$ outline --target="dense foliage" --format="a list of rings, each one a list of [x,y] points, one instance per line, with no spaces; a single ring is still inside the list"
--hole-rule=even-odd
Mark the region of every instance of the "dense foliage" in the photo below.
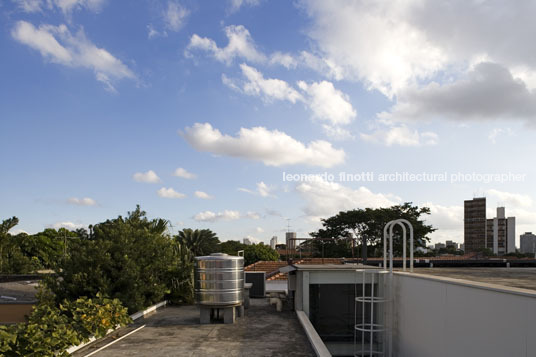
[[[13,217],[3,221],[0,225],[0,273],[9,274],[22,274],[31,273],[41,269],[57,269],[64,255],[68,253],[67,249],[69,241],[80,238],[80,232],[72,232],[64,228],[57,230],[48,228],[41,232],[31,235],[25,233],[21,233],[14,235],[8,233],[10,229],[16,226],[19,221],[17,217]]]
[[[415,247],[425,247],[430,240],[427,235],[436,230],[430,225],[426,225],[421,216],[430,214],[430,208],[414,206],[410,203],[406,203],[386,208],[379,208],[375,209],[369,208],[340,212],[336,215],[322,220],[323,227],[316,232],[312,232],[311,236],[318,238],[326,238],[326,240],[318,240],[313,242],[315,255],[321,255],[323,248],[325,257],[334,256],[342,257],[357,256],[357,252],[353,252],[354,244],[353,236],[361,243],[360,248],[365,250],[368,256],[381,256],[383,247],[383,229],[388,222],[395,219],[404,218],[412,223],[414,230],[414,241]],[[394,230],[393,249],[395,255],[401,255],[402,249],[402,236],[401,228],[396,226]],[[371,246],[371,251],[366,251],[367,244]],[[409,233],[408,235],[408,248],[409,246]]]
[[[220,241],[219,240],[215,233],[208,229],[204,229],[200,230],[196,229],[195,230],[187,228],[180,231],[176,237],[175,235],[175,240],[181,244],[189,248],[195,256],[199,256],[208,255],[214,253],[218,251]]]
[[[180,301],[186,301],[192,299],[192,254],[187,248],[171,238],[167,232],[167,221],[160,219],[149,220],[139,206],[126,217],[120,217],[93,226],[93,232],[88,238],[70,242],[70,253],[65,259],[57,273],[59,279],[52,277],[47,278],[47,284],[59,300],[66,299],[72,300],[82,296],[94,296],[100,291],[106,295],[121,300],[128,308],[130,312],[135,312],[162,300],[167,296]]]
[[[244,251],[244,265],[246,266],[254,263],[258,261],[275,261],[279,260],[279,254],[273,249],[270,246],[260,243],[258,244],[246,245]]]
[[[87,341],[91,336],[101,337],[105,335],[108,330],[125,325],[131,322],[126,309],[119,300],[105,298],[99,292],[93,300],[83,296],[73,301],[64,300],[61,304],[57,305],[51,296],[41,296],[39,304],[35,306],[27,322],[9,326],[0,326],[0,352],[2,356],[37,356],[68,355],[65,351],[68,347]]]

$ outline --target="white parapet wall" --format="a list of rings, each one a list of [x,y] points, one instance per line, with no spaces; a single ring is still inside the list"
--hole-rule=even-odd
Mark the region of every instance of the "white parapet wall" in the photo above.
[[[393,330],[393,356],[402,357],[449,357],[453,356],[492,357],[527,357],[536,356],[536,291],[506,287],[490,284],[418,274],[394,273],[393,290],[396,303]]]

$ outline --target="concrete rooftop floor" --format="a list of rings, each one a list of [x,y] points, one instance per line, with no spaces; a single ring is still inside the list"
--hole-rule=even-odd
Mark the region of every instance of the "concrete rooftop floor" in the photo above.
[[[518,288],[536,290],[536,268],[487,268],[466,267],[462,268],[415,268],[414,272],[418,274],[422,274],[440,276],[458,279],[461,279]]]
[[[270,306],[267,299],[251,299],[250,308],[246,310],[245,317],[238,318],[235,324],[221,324],[199,325],[199,308],[195,306],[170,306],[159,310],[153,314],[135,321],[135,323],[112,334],[76,352],[72,356],[84,356],[113,341],[143,325],[145,327],[97,353],[92,355],[97,357],[112,356],[271,356],[311,356],[315,355],[294,311],[275,312],[275,306]]]

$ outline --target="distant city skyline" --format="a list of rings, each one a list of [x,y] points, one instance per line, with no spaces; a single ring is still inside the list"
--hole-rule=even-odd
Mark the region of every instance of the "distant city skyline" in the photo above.
[[[269,2],[260,0],[199,2],[183,0],[145,2],[10,0],[1,3],[0,58],[0,150],[3,154],[0,178],[0,218],[17,216],[21,223],[12,231],[34,233],[49,227],[75,229],[126,214],[140,204],[149,216],[169,219],[174,233],[183,228],[210,228],[223,240],[248,240],[269,243],[273,235],[284,243],[288,222],[300,238],[320,228],[320,220],[347,209],[390,206],[408,201],[432,209],[426,221],[439,230],[431,235],[433,243],[451,240],[463,244],[463,200],[486,195],[488,217],[493,217],[496,206],[507,206],[508,216],[515,216],[517,233],[536,231],[536,168],[533,164],[536,104],[535,21],[524,15],[536,12],[534,3],[494,3],[470,6],[458,1],[443,7],[432,1],[383,3],[309,0]]]

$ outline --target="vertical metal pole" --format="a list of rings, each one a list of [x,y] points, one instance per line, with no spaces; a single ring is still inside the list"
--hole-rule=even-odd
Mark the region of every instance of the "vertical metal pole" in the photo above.
[[[365,291],[366,285],[366,275],[364,270],[363,272],[362,293],[362,331],[361,350],[362,348],[361,356],[364,356],[364,352],[365,340],[364,341],[365,333],[365,299],[364,299],[366,295]]]
[[[373,337],[374,331],[374,281],[374,273],[372,273],[371,276],[371,295],[370,302],[371,306],[370,331],[370,356],[373,356],[373,347],[374,335]]]

